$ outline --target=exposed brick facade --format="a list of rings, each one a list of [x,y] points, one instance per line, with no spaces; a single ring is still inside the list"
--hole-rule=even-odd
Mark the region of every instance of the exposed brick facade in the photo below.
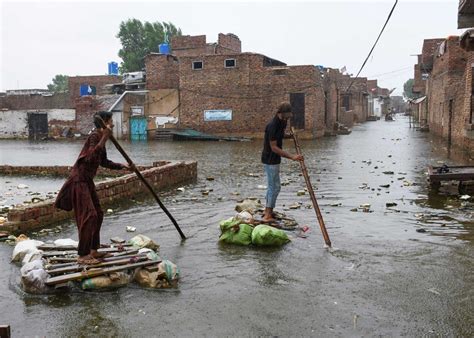
[[[109,94],[108,89],[104,86],[111,84],[118,83],[122,83],[122,77],[117,75],[96,75],[92,76],[76,76],[68,78],[68,86],[69,94],[73,103],[76,98],[80,97],[80,89],[81,85],[87,85],[92,86],[96,88],[96,95],[104,95]]]
[[[23,207],[16,208],[10,211],[7,216],[8,221],[2,225],[1,230],[15,232],[23,232],[43,227],[72,218],[74,212],[65,212],[54,207],[54,200],[46,201]],[[162,191],[177,185],[194,181],[197,177],[197,162],[170,162],[166,164],[158,163],[155,167],[142,171],[142,174],[155,189]],[[148,190],[135,174],[129,174],[124,176],[96,184],[96,188],[99,199],[104,208],[124,200],[130,200],[130,198],[143,194],[149,194]]]
[[[147,76],[146,83],[146,89],[150,90],[167,89],[177,89],[179,86],[179,68],[178,59],[171,55],[159,54],[153,53],[146,56],[145,63],[145,67]]]
[[[428,122],[430,131],[451,141],[457,143],[462,142],[462,130],[465,124],[464,117],[462,113],[464,101],[465,80],[463,81],[467,58],[467,53],[460,48],[458,37],[450,37],[441,44],[435,54],[432,70],[428,79],[426,88],[428,96]]]
[[[40,94],[20,95],[10,95],[0,96],[0,109],[17,110],[38,109],[63,109],[74,108],[74,102],[71,101],[68,93],[59,93],[49,96],[44,96]]]
[[[200,131],[218,134],[222,133],[254,136],[262,133],[265,125],[275,114],[277,106],[284,101],[290,101],[290,93],[304,93],[305,106],[304,117],[304,130],[303,137],[315,137],[322,136],[325,130],[324,115],[324,93],[321,76],[315,66],[265,67],[265,56],[251,53],[241,53],[232,55],[209,55],[198,57],[180,57],[179,67],[180,81],[180,114],[179,125],[183,128],[192,128]],[[232,110],[232,121],[204,121],[204,111],[217,109]],[[229,58],[236,59],[236,68],[224,68],[224,61]],[[192,62],[197,60],[202,61],[204,66],[201,70],[192,70]]]
[[[234,34],[227,34],[219,33],[217,43],[206,43],[206,35],[192,36],[176,36],[172,37],[170,42],[173,55],[180,57],[183,56],[193,56],[215,54],[230,54],[241,53],[241,40]]]

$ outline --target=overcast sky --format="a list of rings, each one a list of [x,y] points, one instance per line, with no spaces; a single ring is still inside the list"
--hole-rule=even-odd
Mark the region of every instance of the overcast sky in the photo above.
[[[215,42],[219,32],[237,34],[241,40],[243,51],[261,53],[292,65],[312,64],[336,68],[346,67],[349,73],[356,74],[369,51],[386,19],[394,1],[311,1],[302,2],[288,1],[218,2],[104,1],[100,2],[80,1],[18,1],[0,0],[1,20],[1,78],[0,91],[22,88],[45,88],[56,74],[77,75],[91,75],[106,74],[108,61],[121,61],[117,54],[121,44],[116,36],[121,21],[134,17],[143,21],[165,21],[174,23],[186,35],[207,35],[207,42]],[[379,80],[379,87],[397,88],[394,93],[402,94],[404,81],[413,76],[413,67],[416,57],[409,55],[421,53],[422,39],[458,35],[463,31],[457,29],[457,0],[445,1],[416,1],[400,0],[376,48],[361,74]]]

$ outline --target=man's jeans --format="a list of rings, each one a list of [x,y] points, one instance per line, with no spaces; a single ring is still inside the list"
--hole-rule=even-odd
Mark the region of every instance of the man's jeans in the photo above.
[[[276,203],[277,198],[281,188],[280,177],[280,164],[272,165],[264,164],[264,167],[267,178],[267,183],[266,206],[268,208],[274,208]]]

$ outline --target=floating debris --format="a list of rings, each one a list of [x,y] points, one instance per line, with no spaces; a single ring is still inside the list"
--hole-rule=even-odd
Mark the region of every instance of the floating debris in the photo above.
[[[109,214],[113,213],[113,209],[109,209],[111,208],[107,209],[107,213]]]
[[[392,207],[397,206],[397,203],[393,202],[387,202],[386,205],[386,207]]]
[[[297,196],[301,196],[306,194],[306,191],[304,190],[300,190],[298,191],[297,192]]]
[[[263,190],[267,189],[267,186],[263,185],[259,185],[258,184],[257,189]]]
[[[135,232],[136,230],[136,228],[132,226],[126,226],[126,231],[129,232]]]
[[[185,188],[184,187],[180,187],[176,189],[177,191],[184,192],[185,190]]]
[[[384,185],[379,185],[379,187],[384,188],[389,188],[390,186],[390,184],[382,184]]]
[[[214,181],[216,179],[213,177],[207,177],[206,180],[210,181]],[[184,188],[183,189],[184,191]]]
[[[19,189],[24,189],[29,188],[29,186],[24,184],[20,184],[16,187]]]
[[[468,200],[472,197],[469,195],[463,195],[459,197],[461,200]]]
[[[415,230],[417,231],[415,232],[422,233],[426,233],[426,230],[424,228],[420,228]]]
[[[389,175],[393,175],[395,173],[392,171],[383,171],[383,174]]]

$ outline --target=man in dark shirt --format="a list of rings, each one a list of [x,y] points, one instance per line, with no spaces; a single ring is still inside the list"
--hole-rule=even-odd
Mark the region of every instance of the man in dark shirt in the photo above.
[[[265,129],[264,144],[261,158],[266,174],[267,180],[266,206],[262,222],[273,222],[275,221],[273,213],[277,198],[281,188],[280,177],[280,170],[281,156],[296,161],[303,161],[303,155],[293,155],[282,150],[283,140],[288,119],[292,118],[291,105],[288,103],[282,103],[279,107],[275,116],[267,125]]]
[[[99,112],[97,115],[101,117],[107,128],[101,129],[95,120],[94,123],[97,129],[92,132],[87,139],[72,169],[69,177],[59,192],[55,202],[55,206],[60,209],[68,211],[74,210],[76,223],[78,228],[79,239],[78,252],[78,262],[81,264],[97,264],[104,254],[97,252],[100,245],[100,230],[103,219],[103,215],[93,180],[96,174],[99,165],[111,169],[119,170],[122,169],[130,169],[128,164],[115,163],[107,159],[105,144],[112,132],[113,125],[111,112]]]

